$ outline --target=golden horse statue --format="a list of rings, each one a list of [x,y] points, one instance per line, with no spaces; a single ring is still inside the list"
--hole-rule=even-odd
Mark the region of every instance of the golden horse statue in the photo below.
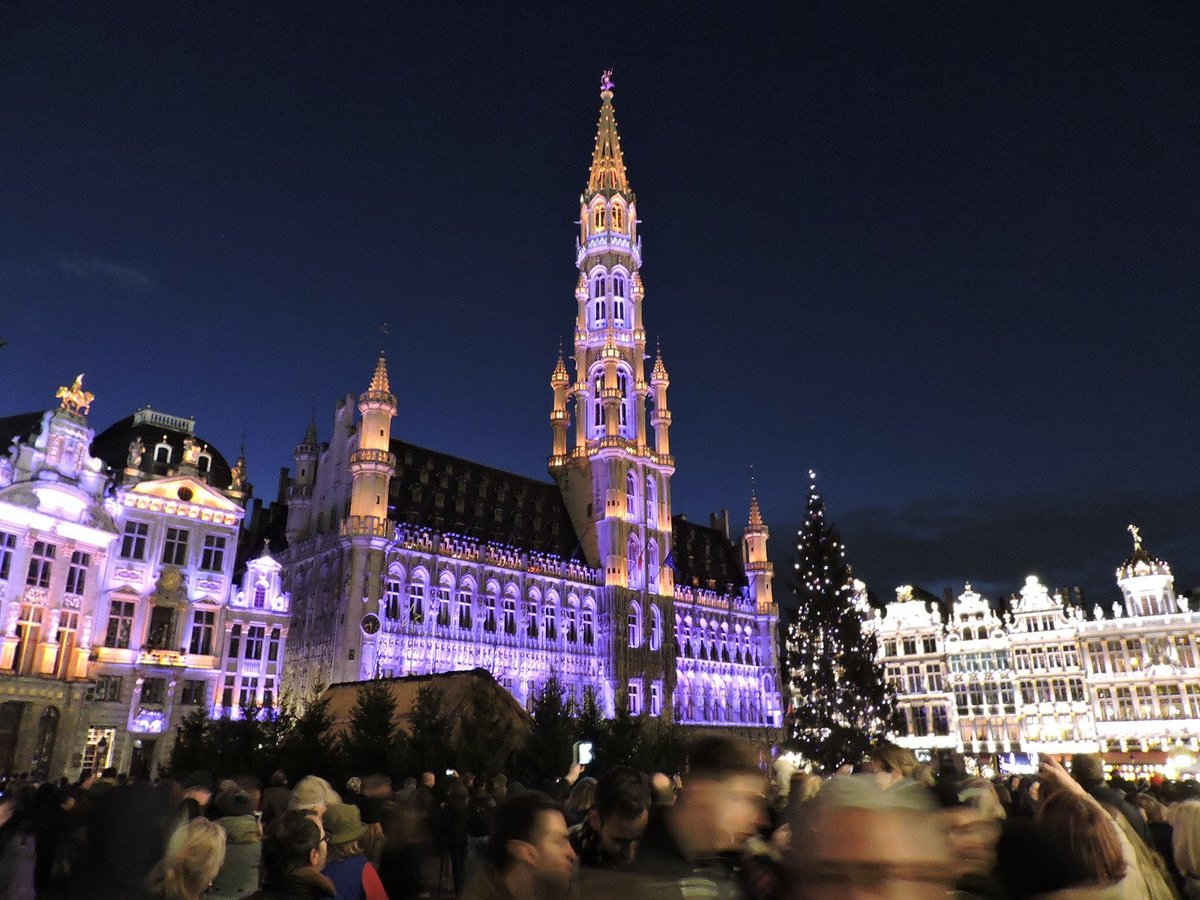
[[[84,375],[79,373],[70,387],[60,386],[54,396],[61,401],[61,408],[75,414],[84,415],[89,411],[91,403],[94,399],[94,394],[83,389],[82,382]]]

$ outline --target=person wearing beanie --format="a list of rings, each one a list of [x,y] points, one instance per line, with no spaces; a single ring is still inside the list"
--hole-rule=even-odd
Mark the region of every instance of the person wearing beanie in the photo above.
[[[352,804],[331,804],[325,811],[324,824],[328,846],[328,861],[322,873],[334,883],[338,900],[387,900],[387,894],[376,870],[364,854],[361,842],[368,833],[368,827],[363,824],[359,808]]]
[[[262,834],[251,797],[246,792],[238,790],[226,790],[217,795],[212,802],[213,816],[226,835],[226,848],[224,861],[207,894],[205,900],[236,900],[254,891],[259,885],[261,861]]]

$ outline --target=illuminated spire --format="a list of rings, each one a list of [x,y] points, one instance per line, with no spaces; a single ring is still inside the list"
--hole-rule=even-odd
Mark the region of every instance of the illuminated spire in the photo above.
[[[668,375],[661,353],[661,346],[656,347],[656,357],[651,376],[651,383],[661,383],[665,384],[669,382]]]
[[[763,526],[763,521],[756,493],[752,488],[748,528],[759,528]]]
[[[565,386],[570,383],[570,377],[565,364],[562,348],[560,343],[557,361],[552,373],[551,384],[554,388],[560,385]]]
[[[613,93],[612,89],[611,70],[606,70],[602,78],[601,87],[602,104],[587,189],[588,194],[618,192],[628,194],[629,189],[612,102]]]
[[[381,393],[390,394],[389,380],[384,353],[381,350],[377,363],[373,377],[370,385],[370,391],[374,393]]]

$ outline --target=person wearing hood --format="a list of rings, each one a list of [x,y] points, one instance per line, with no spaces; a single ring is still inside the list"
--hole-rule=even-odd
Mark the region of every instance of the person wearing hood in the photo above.
[[[206,896],[206,900],[236,900],[254,891],[259,885],[262,845],[262,834],[252,800],[248,794],[239,790],[227,791],[217,795],[213,802],[213,811],[217,823],[226,833],[226,847],[224,861]]]

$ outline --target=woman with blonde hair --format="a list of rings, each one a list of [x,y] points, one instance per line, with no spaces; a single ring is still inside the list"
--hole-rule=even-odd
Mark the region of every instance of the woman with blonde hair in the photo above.
[[[216,823],[201,817],[190,820],[175,831],[170,838],[165,855],[147,877],[146,885],[150,896],[159,900],[199,900],[211,885],[224,860],[226,841],[225,831]]]

